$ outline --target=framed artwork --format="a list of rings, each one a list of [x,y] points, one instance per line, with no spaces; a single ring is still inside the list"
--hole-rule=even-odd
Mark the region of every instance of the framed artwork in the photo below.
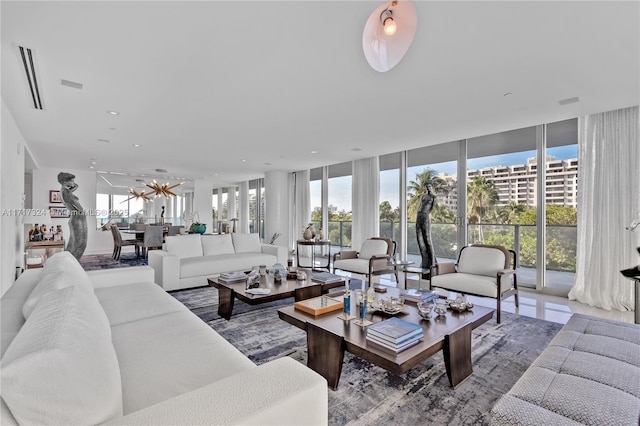
[[[53,218],[65,218],[70,217],[69,210],[65,207],[50,206],[49,208],[50,212],[50,217]]]
[[[59,190],[50,190],[49,193],[49,202],[52,203],[62,203],[62,201],[61,194]]]

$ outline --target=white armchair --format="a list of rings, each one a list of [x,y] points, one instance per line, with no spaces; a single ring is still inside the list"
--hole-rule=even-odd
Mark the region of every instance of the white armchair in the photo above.
[[[334,274],[337,269],[365,275],[371,280],[371,276],[386,274],[395,274],[395,268],[390,263],[391,255],[389,254],[390,248],[387,239],[372,238],[364,241],[359,252],[354,250],[348,251],[341,251],[335,254],[333,260],[333,268]]]
[[[501,246],[479,245],[462,247],[457,263],[438,263],[431,267],[430,286],[470,295],[495,298],[497,302],[497,323],[501,322],[501,301],[513,295],[515,299],[515,306],[519,307],[516,267],[516,255],[514,251],[508,250]]]

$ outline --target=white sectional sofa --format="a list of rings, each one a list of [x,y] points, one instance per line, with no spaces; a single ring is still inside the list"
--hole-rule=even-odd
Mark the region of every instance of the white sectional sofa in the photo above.
[[[286,264],[287,258],[287,249],[283,247],[261,243],[258,234],[233,233],[206,235],[195,234],[166,237],[165,244],[163,250],[154,250],[149,252],[148,258],[149,264],[155,271],[155,281],[167,291],[207,285],[207,278],[226,272],[251,269],[253,266],[262,265],[270,266],[276,263]]]
[[[43,269],[26,271],[1,299],[1,399],[0,424],[149,424],[326,424],[328,420],[328,398],[326,380],[305,366],[287,357],[257,366],[184,306],[153,282],[153,270],[147,266],[86,272],[67,251],[49,258]]]

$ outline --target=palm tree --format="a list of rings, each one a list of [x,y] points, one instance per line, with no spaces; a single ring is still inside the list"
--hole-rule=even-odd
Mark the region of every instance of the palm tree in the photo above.
[[[481,242],[483,239],[481,224],[487,213],[497,202],[499,198],[498,192],[493,182],[481,176],[475,176],[472,181],[468,184],[467,191],[467,199],[469,215],[469,220],[472,224],[474,222],[480,224],[478,228],[478,237]]]
[[[415,220],[422,196],[426,193],[425,183],[431,180],[433,193],[436,195],[441,194],[448,194],[447,184],[446,181],[438,177],[436,171],[430,168],[427,168],[421,172],[416,174],[415,180],[410,181],[408,187],[408,192],[409,198],[407,207],[408,219],[410,221],[415,221]]]
[[[497,217],[501,223],[506,224],[517,224],[520,214],[526,211],[526,206],[523,204],[516,203],[512,201],[504,206],[500,206],[497,210]]]

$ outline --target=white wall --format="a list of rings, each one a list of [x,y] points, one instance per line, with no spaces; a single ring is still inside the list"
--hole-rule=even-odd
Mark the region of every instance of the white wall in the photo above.
[[[24,179],[24,160],[25,140],[17,126],[13,117],[2,99],[1,111],[0,158],[0,212],[4,213],[0,217],[0,285],[1,295],[14,283],[16,267],[24,267],[24,235],[21,215],[11,213],[15,210],[23,209]]]
[[[75,181],[79,186],[74,193],[78,198],[81,205],[87,213],[88,235],[87,247],[84,255],[112,253],[113,247],[113,238],[111,233],[97,229],[97,223],[95,214],[96,204],[96,185],[97,173],[87,170],[52,168],[40,168],[33,171],[33,190],[32,195],[33,209],[47,209],[51,206],[65,207],[63,204],[55,204],[49,203],[49,190],[60,190],[61,186],[57,179],[58,174],[62,171],[76,175]],[[55,226],[62,225],[64,236],[66,242],[69,236],[68,218],[51,218],[47,224]]]

